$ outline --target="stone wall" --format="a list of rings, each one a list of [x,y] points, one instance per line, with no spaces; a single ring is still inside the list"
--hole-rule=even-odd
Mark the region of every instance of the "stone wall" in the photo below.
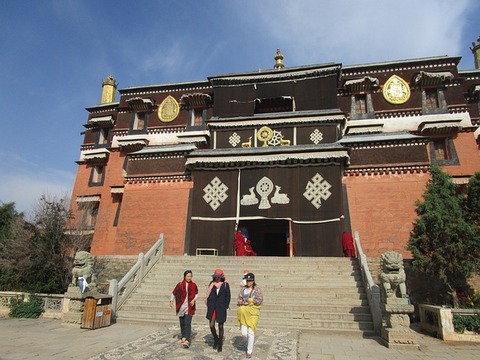
[[[122,279],[138,260],[138,256],[130,255],[124,255],[122,256],[95,256],[95,264],[94,266],[97,277],[97,286],[100,293],[107,294],[109,286],[109,280],[114,279],[118,280],[118,281]]]

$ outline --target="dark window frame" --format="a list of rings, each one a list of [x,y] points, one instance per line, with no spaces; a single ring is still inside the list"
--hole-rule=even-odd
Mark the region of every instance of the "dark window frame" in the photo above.
[[[123,194],[116,194],[112,195],[118,197],[117,208],[115,214],[114,222],[113,223],[113,227],[114,227],[118,226],[118,222],[121,210],[123,198]]]
[[[129,134],[146,134],[148,131],[148,123],[149,113],[147,112],[132,112],[132,116],[129,129]],[[139,118],[140,114],[143,118],[143,126],[142,128],[138,128],[138,124],[137,122]]]
[[[99,186],[103,186],[105,178],[106,165],[104,164],[97,164],[92,166],[90,174],[88,186],[91,187]],[[100,175],[101,179],[99,180],[95,180],[94,177],[99,175],[95,173],[97,169],[101,168],[102,170]]]
[[[353,120],[371,119],[375,118],[375,111],[373,105],[372,97],[370,92],[360,92],[356,93],[351,93],[351,107],[350,118]],[[360,100],[364,103],[364,111],[358,111],[358,104]]]
[[[445,166],[458,165],[460,164],[458,156],[455,148],[453,139],[449,137],[448,138],[442,137],[432,138],[429,143],[431,163],[433,165],[443,165]],[[437,153],[435,143],[439,143],[440,141],[444,141],[445,146],[445,150],[447,153],[447,158],[437,159]]]
[[[256,99],[254,103],[254,114],[278,113],[279,112],[295,112],[295,102],[293,97],[289,96],[280,96],[278,97],[268,98]]]
[[[421,95],[422,97],[422,112],[425,114],[439,114],[448,113],[448,106],[446,102],[445,95],[443,87],[426,87],[422,89]],[[428,96],[429,92],[431,94],[436,94],[435,99],[436,107],[430,106],[432,102],[430,99],[434,98],[432,96]]]

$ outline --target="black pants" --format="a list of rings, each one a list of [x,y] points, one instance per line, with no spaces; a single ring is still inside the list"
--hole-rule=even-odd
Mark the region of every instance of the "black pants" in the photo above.
[[[182,338],[186,338],[190,343],[191,341],[191,329],[192,315],[185,314],[183,317],[179,317],[181,333]]]

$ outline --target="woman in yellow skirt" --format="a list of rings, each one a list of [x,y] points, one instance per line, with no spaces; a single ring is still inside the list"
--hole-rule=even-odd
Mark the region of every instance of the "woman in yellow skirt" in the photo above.
[[[254,340],[254,335],[257,328],[260,313],[260,309],[263,302],[263,296],[260,288],[255,284],[255,275],[252,273],[247,273],[244,277],[245,285],[241,287],[237,300],[237,304],[239,305],[237,313],[239,324],[241,329],[241,333],[247,344],[246,355],[247,358],[251,358],[253,350]]]

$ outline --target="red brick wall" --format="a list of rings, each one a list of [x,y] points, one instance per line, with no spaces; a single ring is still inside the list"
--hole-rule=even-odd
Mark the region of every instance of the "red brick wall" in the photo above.
[[[459,165],[450,166],[446,166],[442,168],[445,171],[452,175],[457,176],[471,176],[476,172],[480,171],[480,153],[477,146],[475,136],[473,132],[461,132],[454,140],[454,144],[457,155],[460,161]]]
[[[404,258],[411,258],[411,253],[406,248],[413,222],[416,217],[415,208],[415,200],[421,200],[426,184],[430,177],[428,173],[407,174],[355,175],[344,178],[345,185],[346,183],[352,232],[358,231],[363,250],[368,257],[378,257],[384,252],[393,250],[401,252]]]
[[[121,210],[116,233],[107,229],[112,227],[113,219],[106,222],[106,226],[97,225],[91,252],[95,255],[134,255],[140,252],[147,252],[158,239],[161,232],[165,234],[164,254],[169,255],[180,255],[184,253],[184,246],[189,198],[189,192],[194,184],[190,182],[174,182],[170,183],[142,183],[125,185]],[[114,214],[114,210],[107,213]]]

